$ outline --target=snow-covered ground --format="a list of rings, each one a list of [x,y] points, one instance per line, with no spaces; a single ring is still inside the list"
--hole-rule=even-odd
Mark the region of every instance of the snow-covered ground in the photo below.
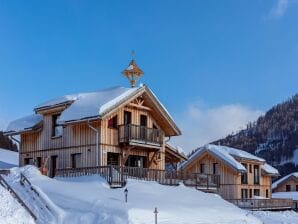
[[[0,224],[20,224],[24,223],[25,224],[30,224],[35,222],[32,218],[18,202],[12,197],[8,191],[6,191],[0,184]]]
[[[293,212],[282,212],[278,213],[268,212],[250,212],[242,210],[227,202],[217,195],[204,193],[181,185],[177,187],[165,186],[152,182],[129,180],[127,184],[128,194],[128,204],[124,200],[124,188],[110,189],[105,180],[98,176],[90,176],[71,178],[61,178],[51,179],[45,176],[42,176],[36,168],[32,166],[27,166],[23,168],[13,168],[10,175],[5,179],[22,195],[26,195],[26,190],[18,183],[21,170],[29,179],[33,185],[44,198],[56,218],[50,216],[46,217],[47,223],[70,223],[74,224],[78,223],[91,224],[95,223],[108,224],[150,224],[154,223],[154,214],[153,212],[156,206],[158,210],[158,224],[234,224],[271,224],[281,223],[288,224],[297,223],[298,217],[297,213]],[[32,197],[27,195],[24,200],[28,203],[33,203]],[[6,196],[10,196],[6,191],[0,191],[0,197]],[[23,219],[26,223],[32,223],[32,219],[29,218],[27,213],[27,217]],[[14,211],[15,204],[8,205],[9,211]],[[1,202],[0,207],[0,213],[4,209]],[[12,223],[21,223],[17,221]],[[5,219],[4,223],[8,223]]]
[[[70,178],[63,178],[51,179],[41,175],[37,169],[31,166],[23,168],[13,168],[10,176],[6,178],[11,184],[15,184],[21,169],[33,184],[41,193],[46,195],[53,205],[58,206],[54,211],[60,213],[59,223],[74,223],[129,224],[148,224],[154,223],[154,208],[157,207],[158,211],[158,224],[191,224],[202,223],[243,224],[241,223],[261,224],[262,222],[255,217],[227,202],[217,195],[204,193],[184,186],[173,187],[165,186],[152,182],[129,180],[127,185],[128,193],[128,203],[125,203],[123,188],[115,189],[111,189],[101,177],[97,176]]]
[[[253,214],[261,220],[262,220],[264,224],[297,224],[298,222],[298,213],[297,213],[293,211],[274,212],[264,211],[260,211],[258,212],[253,212]]]

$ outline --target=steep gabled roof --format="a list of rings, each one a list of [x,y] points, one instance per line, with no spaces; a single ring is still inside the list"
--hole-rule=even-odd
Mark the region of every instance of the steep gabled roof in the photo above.
[[[274,189],[279,185],[285,181],[290,178],[293,178],[297,180],[298,182],[298,172],[293,172],[295,173],[291,173],[274,182],[273,184],[272,182],[272,189]]]
[[[190,163],[198,158],[206,152],[210,154],[219,160],[224,162],[226,165],[239,172],[247,172],[246,168],[238,161],[236,160],[249,160],[256,161],[262,163],[261,165],[261,169],[265,171],[266,174],[271,175],[275,175],[277,171],[276,169],[265,163],[265,160],[259,157],[257,157],[249,153],[242,150],[229,147],[225,146],[221,146],[210,144],[209,144],[197,149],[195,153],[191,155],[187,161],[183,163],[181,167],[182,169],[189,165]]]
[[[36,106],[34,110],[37,113],[41,111],[58,107],[62,105],[68,105],[62,112],[59,119],[59,123],[63,124],[81,121],[91,119],[101,119],[108,115],[112,112],[133,99],[143,94],[145,94],[152,103],[157,111],[156,116],[163,116],[167,127],[167,132],[168,136],[172,136],[181,134],[181,132],[177,126],[169,113],[150,89],[146,85],[133,88],[117,87],[101,90],[96,92],[82,93],[67,95],[53,99]],[[20,121],[20,119],[11,123],[8,131],[16,131],[12,128],[19,125]],[[22,122],[30,121],[28,117],[22,118]],[[25,130],[31,125],[27,125],[24,129]],[[17,123],[18,125],[12,125]]]

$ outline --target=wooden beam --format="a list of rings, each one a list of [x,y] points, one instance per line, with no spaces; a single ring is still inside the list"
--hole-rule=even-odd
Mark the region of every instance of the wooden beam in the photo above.
[[[125,164],[130,154],[130,151],[134,148],[136,147],[125,147],[124,149],[123,147],[122,154],[122,166],[125,166]],[[125,155],[124,157],[124,153],[126,153]]]
[[[154,160],[157,154],[156,150],[153,154],[152,159],[151,157],[151,161],[149,158],[149,162],[148,167],[151,168],[149,167],[153,164],[151,163],[155,161]]]
[[[150,111],[151,111],[151,108],[150,108],[146,106],[139,105],[134,103],[129,103],[128,105],[132,107],[133,107],[145,110]]]

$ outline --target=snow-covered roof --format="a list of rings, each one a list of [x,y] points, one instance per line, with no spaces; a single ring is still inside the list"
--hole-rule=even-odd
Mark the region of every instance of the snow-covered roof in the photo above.
[[[34,108],[36,113],[41,110],[59,106],[65,104],[69,105],[61,114],[58,121],[61,124],[74,121],[85,120],[93,118],[102,118],[118,106],[130,99],[130,98],[141,95],[145,91],[154,100],[155,104],[160,111],[169,118],[167,123],[173,128],[170,130],[176,130],[170,134],[173,135],[177,135],[181,133],[179,129],[176,125],[173,119],[169,113],[158,99],[150,89],[144,85],[132,88],[118,87],[109,88],[95,92],[82,93],[67,95],[50,100],[39,105]],[[31,128],[43,119],[41,115],[33,115],[28,117],[27,117],[11,122],[7,129],[7,132],[18,132],[26,130]]]
[[[267,174],[277,176],[279,175],[279,171],[278,170],[267,163],[263,164],[265,165],[262,165],[261,169]]]
[[[127,98],[133,94],[137,91],[143,87],[130,88],[120,87],[114,87],[112,88],[106,89],[95,92],[83,93],[68,95],[57,98],[51,100],[41,104],[36,107],[35,110],[51,107],[58,105],[65,104],[63,103],[73,102],[69,107],[64,110],[60,116],[59,122],[62,123],[70,121],[79,120],[87,118],[98,117],[102,116],[103,114],[111,108]]]
[[[287,179],[291,177],[293,177],[298,178],[298,172],[293,172],[295,173],[291,173],[274,182],[273,184],[272,182],[272,189],[276,188],[278,185]]]
[[[34,127],[42,121],[42,116],[38,114],[34,114],[16,120],[11,122],[7,127],[6,130],[6,132],[13,132],[17,133],[28,130],[32,129]]]
[[[19,154],[20,153],[9,150],[0,148],[0,169],[6,169],[18,166],[19,156]]]
[[[214,145],[212,144],[208,144],[198,149],[195,153],[191,155],[189,159],[182,164],[181,168],[183,168],[188,164],[189,164],[204,153],[204,152],[208,152],[213,155],[220,160],[224,161],[226,164],[240,172],[245,172],[247,171],[245,167],[238,161],[235,159],[245,159],[257,161],[264,163],[261,168],[268,174],[272,174],[273,175],[279,172],[274,168],[269,165],[270,164],[265,164],[265,160],[261,158],[255,156],[249,153],[242,150],[225,146]]]
[[[179,146],[176,146],[169,142],[167,142],[166,145],[166,147],[175,152],[176,153],[181,154],[179,155],[185,159],[187,158],[185,153],[183,149]]]

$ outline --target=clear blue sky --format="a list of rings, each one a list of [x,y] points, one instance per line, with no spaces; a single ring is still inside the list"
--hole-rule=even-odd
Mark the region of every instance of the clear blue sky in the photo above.
[[[239,104],[255,109],[264,110],[298,92],[298,25],[298,4],[294,1],[278,0],[232,1],[198,1],[76,1],[72,0],[64,1],[0,1],[0,75],[1,79],[0,92],[1,96],[0,113],[3,122],[32,113],[33,106],[52,97],[80,91],[90,91],[117,85],[128,86],[128,82],[120,75],[129,62],[131,49],[135,50],[137,63],[146,72],[141,81],[150,86],[173,115],[178,117],[191,102],[202,101],[211,108],[231,104]]]

